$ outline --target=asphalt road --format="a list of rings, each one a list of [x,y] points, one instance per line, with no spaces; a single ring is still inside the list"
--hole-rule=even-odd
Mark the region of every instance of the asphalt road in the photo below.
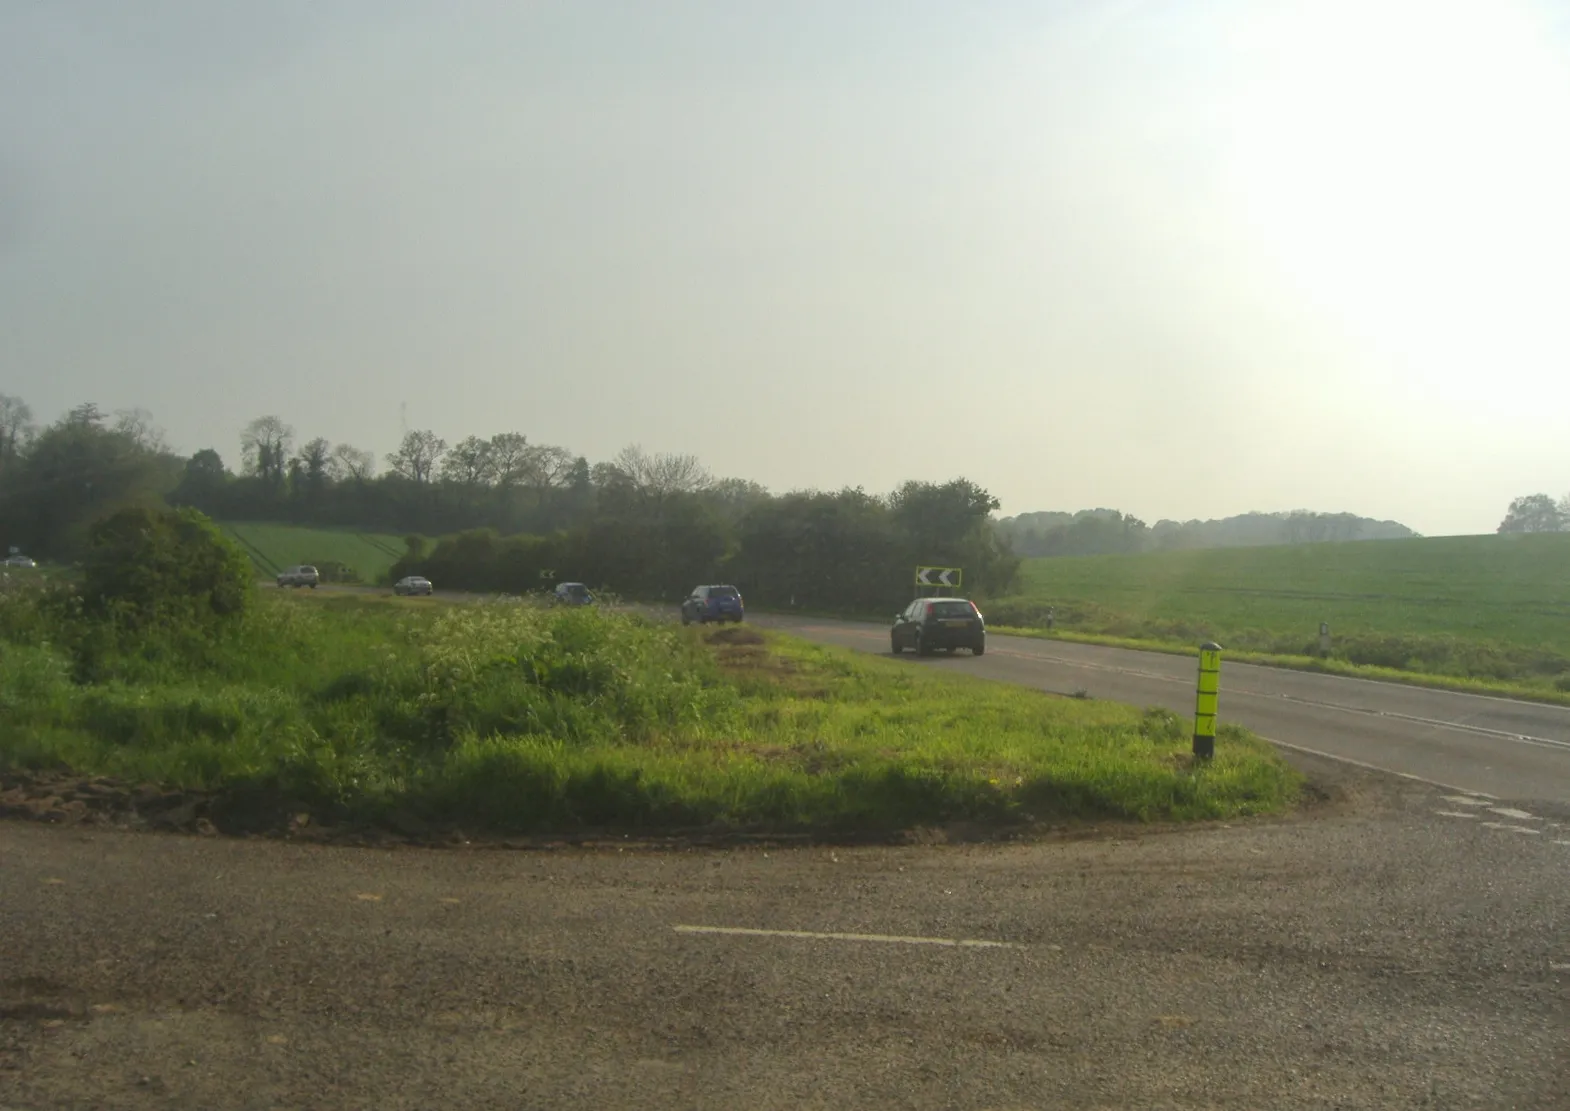
[[[1019,845],[656,851],[383,850],[0,824],[0,1108],[759,1108],[1380,1108],[1563,1108],[1570,1105],[1569,814],[1530,813],[1489,824],[1489,801],[1351,769],[1322,813],[1294,819],[1169,832],[1125,829],[1088,839]]]
[[[1241,664],[1222,662],[1221,715],[1276,742],[1471,791],[1507,798],[1570,803],[1570,708]],[[965,652],[919,660],[907,654],[909,664],[950,670],[1067,694],[1083,690],[1091,697],[1167,708],[1191,716],[1198,659],[1038,639],[990,635],[986,655],[975,659]],[[873,652],[889,653],[887,627],[862,623],[759,615],[748,620],[815,640]]]

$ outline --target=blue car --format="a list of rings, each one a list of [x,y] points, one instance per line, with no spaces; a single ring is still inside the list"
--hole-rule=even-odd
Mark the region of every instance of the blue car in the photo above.
[[[706,585],[697,587],[681,605],[681,617],[684,625],[696,621],[701,624],[712,622],[743,622],[745,613],[743,599],[738,589],[732,585]]]

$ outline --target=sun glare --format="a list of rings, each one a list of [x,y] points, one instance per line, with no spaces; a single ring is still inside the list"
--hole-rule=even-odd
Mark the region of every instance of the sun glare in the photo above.
[[[1231,201],[1255,250],[1264,250],[1283,275],[1409,388],[1420,385],[1457,401],[1479,400],[1497,369],[1561,379],[1570,352],[1565,307],[1570,301],[1570,59],[1532,7],[1503,0],[1315,3],[1275,7],[1236,29],[1231,44],[1237,63],[1227,180]]]

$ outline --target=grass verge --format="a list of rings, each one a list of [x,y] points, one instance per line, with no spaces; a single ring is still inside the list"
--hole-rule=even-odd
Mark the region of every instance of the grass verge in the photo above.
[[[115,642],[111,631],[55,619],[24,596],[11,596],[0,646],[0,764],[222,792],[274,817],[298,810],[362,822],[428,821],[499,833],[727,828],[780,832],[890,831],[950,822],[1019,823],[1077,819],[1188,820],[1271,813],[1293,805],[1301,782],[1268,745],[1237,730],[1225,731],[1213,764],[1191,767],[1187,722],[1165,712],[1070,700],[915,668],[747,629],[690,630],[594,608],[567,610],[516,603],[403,607],[351,597],[301,598],[266,595],[231,635],[195,644],[173,631],[135,643]]]
[[[1437,674],[1355,663],[1344,659],[1227,649],[1224,656],[1229,661],[1457,692],[1570,706],[1570,693],[1549,684]],[[1115,636],[1066,630],[1005,626],[989,626],[989,631],[997,634],[1095,645],[1192,657],[1197,654],[1198,644],[1147,638]]]

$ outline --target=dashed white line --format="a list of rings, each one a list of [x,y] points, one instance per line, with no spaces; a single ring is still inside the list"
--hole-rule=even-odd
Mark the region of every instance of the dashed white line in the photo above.
[[[1443,799],[1454,804],[1479,807],[1484,807],[1494,800],[1489,797],[1481,797],[1446,795]]]
[[[1466,819],[1474,819],[1478,817],[1477,813],[1442,810],[1434,810],[1435,815]]]
[[[1540,820],[1535,816],[1527,812],[1518,809],[1506,807],[1488,807],[1491,812],[1504,817],[1516,820]]]
[[[673,929],[676,933],[765,937],[775,938],[883,943],[889,944],[929,945],[942,947],[1015,949],[1024,947],[1016,943],[990,940],[945,938],[893,935],[763,929],[753,928],[693,925],[674,925]]]
[[[1506,823],[1498,822],[1483,822],[1484,827],[1519,833],[1533,835],[1540,835],[1542,831],[1535,828],[1511,825]]]

